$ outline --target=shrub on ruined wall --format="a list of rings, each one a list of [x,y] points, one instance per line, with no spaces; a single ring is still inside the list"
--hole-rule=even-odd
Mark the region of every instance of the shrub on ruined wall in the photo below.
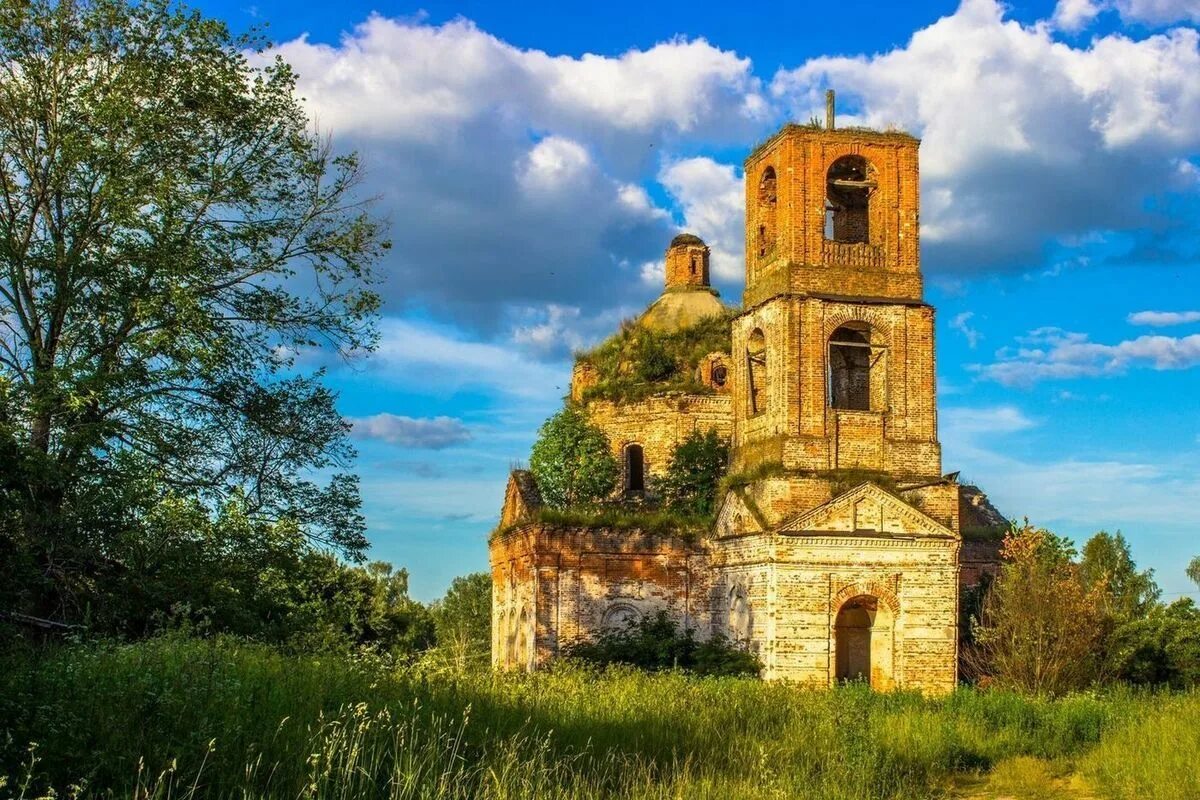
[[[675,448],[659,486],[664,503],[671,511],[706,516],[714,514],[718,500],[718,487],[727,470],[728,462],[728,445],[717,434],[714,429],[704,433],[695,430]]]
[[[697,640],[693,628],[679,628],[665,611],[633,621],[621,627],[604,630],[593,637],[576,642],[563,649],[567,658],[601,666],[626,665],[653,672],[674,669],[708,676],[757,676],[763,666],[754,654],[735,646],[719,635],[704,641]]]
[[[728,313],[704,319],[685,329],[669,332],[653,332],[633,322],[626,322],[617,333],[590,351],[578,354],[577,359],[591,364],[596,369],[596,383],[588,388],[584,395],[584,400],[601,399],[620,401],[634,401],[661,392],[680,391],[701,394],[711,393],[712,389],[699,381],[697,375],[701,360],[713,352],[729,352],[731,345],[731,321],[735,312],[731,309]]]
[[[619,476],[619,467],[603,431],[589,423],[583,411],[569,405],[544,423],[531,452],[530,466],[544,502],[552,508],[564,508],[597,502],[608,496],[616,486]]]

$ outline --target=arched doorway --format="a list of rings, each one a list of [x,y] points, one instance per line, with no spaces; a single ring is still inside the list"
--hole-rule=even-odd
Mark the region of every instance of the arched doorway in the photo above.
[[[847,600],[839,609],[835,624],[835,674],[838,681],[865,680],[872,688],[886,690],[894,687],[893,657],[893,616],[887,605],[871,595],[860,595]]]

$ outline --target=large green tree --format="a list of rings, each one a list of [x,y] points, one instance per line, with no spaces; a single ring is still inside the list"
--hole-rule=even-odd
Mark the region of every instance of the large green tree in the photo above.
[[[69,619],[83,614],[91,575],[123,564],[122,538],[140,526],[141,506],[121,502],[131,485],[152,474],[162,493],[197,500],[213,514],[235,495],[241,512],[256,523],[293,525],[307,538],[354,558],[365,548],[356,479],[343,471],[352,452],[332,394],[297,357],[323,348],[345,354],[371,349],[378,301],[372,268],[386,246],[379,223],[356,195],[361,173],[353,155],[335,156],[327,141],[314,134],[295,92],[295,74],[282,60],[268,58],[257,35],[235,36],[222,24],[163,0],[25,0],[0,4],[0,478],[0,521],[13,572],[38,578],[27,599],[34,607]]]
[[[1161,592],[1153,578],[1153,570],[1138,571],[1128,544],[1121,532],[1112,534],[1100,530],[1084,544],[1079,565],[1080,577],[1089,588],[1102,586],[1108,612],[1120,622],[1144,615],[1158,602]]]
[[[569,405],[543,423],[531,452],[530,467],[543,499],[549,507],[560,508],[597,502],[608,496],[617,485],[620,470],[604,432],[590,422],[582,409]]]

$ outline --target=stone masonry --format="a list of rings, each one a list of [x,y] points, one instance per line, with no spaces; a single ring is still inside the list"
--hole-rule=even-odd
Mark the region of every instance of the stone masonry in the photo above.
[[[555,658],[566,643],[662,609],[703,636],[718,634],[758,654],[765,678],[823,685],[858,678],[883,691],[900,686],[944,693],[957,683],[960,595],[998,567],[997,530],[1006,524],[980,491],[943,474],[937,430],[934,309],[923,301],[919,256],[918,140],[903,133],[832,129],[832,117],[826,127],[787,125],[746,158],[746,282],[742,311],[733,321],[728,351],[711,354],[700,366],[705,394],[664,393],[633,402],[583,401],[583,389],[597,378],[582,361],[573,375],[572,402],[581,403],[626,465],[626,483],[662,473],[675,447],[692,431],[714,429],[731,444],[731,486],[712,527],[687,540],[639,531],[560,527],[539,522],[536,487],[527,473],[513,473],[491,555],[494,582],[493,661],[497,667],[531,668]],[[665,295],[708,293],[708,248],[696,237],[682,234],[667,251]],[[685,315],[645,315],[641,324],[671,330],[723,309],[706,301]]]

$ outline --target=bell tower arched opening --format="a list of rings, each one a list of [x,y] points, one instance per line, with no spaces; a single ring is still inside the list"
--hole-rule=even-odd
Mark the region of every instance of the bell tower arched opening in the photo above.
[[[871,219],[870,208],[872,195],[877,185],[872,167],[863,156],[849,155],[837,159],[829,168],[826,178],[826,218],[825,239],[844,244],[871,243]]]

